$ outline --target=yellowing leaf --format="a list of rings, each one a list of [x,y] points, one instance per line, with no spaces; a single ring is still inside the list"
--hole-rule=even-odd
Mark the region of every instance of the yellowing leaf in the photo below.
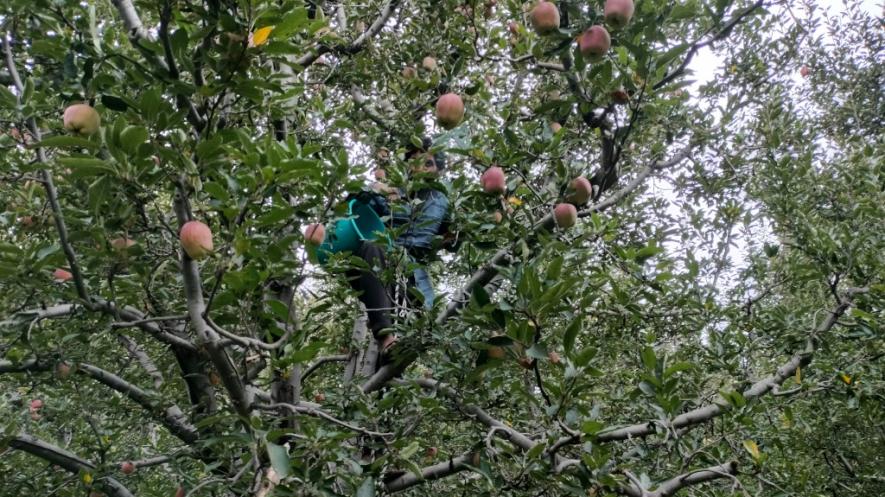
[[[840,377],[843,382],[847,385],[851,385],[852,381],[852,377],[848,375],[843,373],[840,373]]]
[[[512,196],[507,199],[510,204],[516,207],[522,206],[523,202],[523,201],[517,197],[513,196]]]
[[[754,460],[758,461],[761,456],[758,446],[755,441],[751,440],[746,440],[742,443],[744,447],[753,458]]]
[[[801,367],[797,367],[797,369],[795,375],[795,382],[798,384],[802,383],[801,382]]]
[[[274,26],[266,26],[255,31],[251,36],[249,45],[252,47],[256,47],[262,45],[267,42],[270,34],[274,28]]]
[[[83,483],[90,486],[93,481],[93,476],[89,473],[83,473],[82,478]]]

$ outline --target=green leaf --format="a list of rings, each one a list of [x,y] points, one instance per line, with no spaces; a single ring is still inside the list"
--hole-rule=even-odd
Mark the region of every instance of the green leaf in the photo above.
[[[530,357],[537,359],[546,359],[548,355],[548,352],[545,346],[539,343],[536,343],[525,352]]]
[[[560,256],[553,259],[548,267],[547,272],[547,280],[552,281],[558,281],[560,277],[561,271],[563,265],[564,259],[562,256]]]
[[[130,154],[134,154],[140,145],[146,142],[149,136],[149,132],[146,128],[139,126],[127,126],[120,135],[120,142],[125,151]]]
[[[563,345],[565,354],[570,354],[571,350],[572,350],[578,333],[582,327],[582,320],[580,316],[578,316],[571,321],[565,332],[563,339]]]
[[[97,158],[77,157],[64,157],[56,160],[64,166],[72,168],[74,174],[80,174],[84,175],[104,173],[116,174],[116,171],[109,162]]]
[[[375,497],[375,487],[373,477],[369,477],[363,481],[363,482],[357,490],[356,497]]]
[[[643,364],[648,371],[654,371],[657,361],[653,347],[645,347],[641,353],[641,359]]]
[[[666,368],[663,374],[663,377],[666,378],[680,371],[683,371],[693,369],[694,367],[691,363],[685,362],[678,362]]]
[[[546,445],[542,443],[538,443],[526,453],[526,459],[534,459],[541,455],[546,447]]]
[[[648,246],[639,250],[634,257],[637,263],[641,263],[663,251],[663,249],[659,247],[655,246]]]
[[[111,95],[102,95],[101,100],[102,104],[108,109],[120,112],[125,112],[130,106],[128,102],[122,98]]]
[[[289,475],[290,465],[289,455],[284,447],[267,441],[266,445],[269,458],[274,470],[282,479]]]
[[[99,144],[84,138],[75,136],[59,135],[57,136],[47,137],[31,147],[45,147],[68,148],[87,148],[95,150],[101,147]]]
[[[0,107],[7,108],[15,108],[18,104],[18,100],[15,94],[10,91],[5,85],[0,84]]]
[[[598,421],[592,420],[588,420],[583,423],[581,428],[582,432],[589,435],[593,435],[597,433],[602,430],[605,426],[604,424]]]

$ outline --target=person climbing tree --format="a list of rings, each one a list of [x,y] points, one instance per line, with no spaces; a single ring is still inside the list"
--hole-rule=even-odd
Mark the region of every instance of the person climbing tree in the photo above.
[[[381,241],[363,241],[354,253],[368,263],[368,268],[350,270],[347,275],[351,286],[360,293],[359,297],[367,309],[369,330],[379,342],[379,349],[384,355],[396,340],[396,335],[392,331],[393,324],[392,311],[396,305],[403,303],[410,307],[417,305],[412,289],[417,289],[424,308],[431,308],[435,297],[433,286],[425,265],[435,253],[434,238],[448,231],[449,200],[437,180],[446,167],[446,156],[442,151],[431,152],[432,141],[425,136],[420,147],[410,144],[405,152],[409,189],[395,188],[380,180],[372,184],[370,189],[351,196],[367,204],[380,216],[387,218],[396,246],[404,250],[408,262],[419,263],[407,279],[405,299],[396,299],[398,287],[385,274],[395,253]],[[452,248],[453,244],[446,242],[446,248]]]

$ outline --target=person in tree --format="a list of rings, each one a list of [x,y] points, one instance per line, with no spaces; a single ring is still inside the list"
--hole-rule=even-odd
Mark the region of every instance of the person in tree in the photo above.
[[[384,354],[396,340],[396,335],[392,333],[394,304],[404,300],[412,307],[420,303],[415,299],[419,294],[425,309],[432,308],[435,295],[430,277],[424,266],[433,256],[440,245],[452,250],[456,247],[449,237],[445,243],[440,244],[438,236],[448,233],[449,201],[444,187],[437,180],[446,167],[446,155],[441,152],[431,152],[432,141],[428,138],[424,138],[420,147],[409,144],[405,156],[408,166],[410,188],[406,191],[379,181],[372,184],[370,189],[355,195],[359,200],[366,203],[380,216],[387,219],[387,223],[395,237],[395,244],[403,249],[410,259],[419,265],[408,278],[406,295],[408,299],[396,299],[396,285],[386,281],[382,274],[388,269],[391,257],[395,254],[383,241],[364,241],[354,253],[368,263],[368,269],[350,271],[348,275],[351,286],[359,293],[359,297],[367,309],[369,329],[379,343],[379,350]]]

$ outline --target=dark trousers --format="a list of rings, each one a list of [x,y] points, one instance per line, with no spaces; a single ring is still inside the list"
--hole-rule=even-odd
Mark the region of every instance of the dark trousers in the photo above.
[[[367,262],[369,268],[365,270],[352,270],[347,273],[348,279],[353,289],[360,292],[359,298],[367,309],[369,329],[375,338],[379,338],[382,329],[392,327],[393,290],[395,285],[386,285],[379,276],[379,272],[383,271],[388,267],[385,247],[364,241],[357,250],[355,254]]]

